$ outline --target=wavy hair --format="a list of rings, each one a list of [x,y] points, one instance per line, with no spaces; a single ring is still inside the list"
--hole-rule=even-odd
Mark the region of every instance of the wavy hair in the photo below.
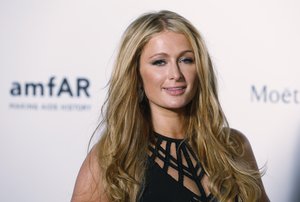
[[[131,23],[123,35],[111,77],[106,101],[103,110],[103,125],[105,129],[97,145],[98,158],[106,193],[110,201],[137,201],[143,190],[145,170],[147,165],[147,148],[152,130],[150,109],[147,98],[140,99],[139,88],[141,84],[141,79],[139,73],[139,60],[143,48],[153,35],[167,30],[185,35],[193,48],[198,79],[197,91],[195,96],[186,108],[186,138],[193,146],[210,180],[210,192],[221,201],[234,201],[236,197],[241,201],[256,201],[261,193],[258,181],[261,173],[250,169],[247,163],[243,161],[241,157],[244,151],[243,142],[237,137],[232,135],[218,100],[216,80],[211,60],[204,42],[196,28],[186,19],[176,13],[169,11],[160,11],[144,14]]]

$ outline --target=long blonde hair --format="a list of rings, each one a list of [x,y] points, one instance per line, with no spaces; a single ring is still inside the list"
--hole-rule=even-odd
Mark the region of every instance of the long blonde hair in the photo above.
[[[234,201],[235,197],[242,201],[256,201],[260,194],[260,189],[258,183],[260,176],[259,172],[251,170],[247,164],[240,158],[244,149],[241,141],[230,134],[230,130],[218,100],[215,74],[205,43],[197,30],[189,21],[176,13],[169,11],[161,11],[142,15],[128,26],[123,36],[110,81],[107,98],[105,103],[103,125],[105,129],[97,146],[100,167],[107,196],[112,201],[137,201],[142,192],[147,158],[147,148],[152,130],[151,121],[147,99],[139,94],[139,88],[141,81],[139,74],[139,60],[143,48],[154,34],[167,30],[184,34],[189,41],[194,52],[198,78],[198,88],[195,96],[187,107],[186,130],[186,139],[192,143],[210,180],[210,192],[221,201]]]

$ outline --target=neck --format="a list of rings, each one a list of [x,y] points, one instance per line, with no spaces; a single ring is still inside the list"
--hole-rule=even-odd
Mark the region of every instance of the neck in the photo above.
[[[185,138],[184,125],[184,109],[176,110],[172,110],[161,108],[152,107],[151,110],[151,117],[154,131],[162,135],[172,138],[181,139]]]

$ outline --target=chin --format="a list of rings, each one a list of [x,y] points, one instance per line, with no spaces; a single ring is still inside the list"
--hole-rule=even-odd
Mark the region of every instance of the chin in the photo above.
[[[169,104],[165,105],[165,108],[172,110],[177,110],[182,109],[186,107],[188,103],[184,102],[185,103],[167,103]]]

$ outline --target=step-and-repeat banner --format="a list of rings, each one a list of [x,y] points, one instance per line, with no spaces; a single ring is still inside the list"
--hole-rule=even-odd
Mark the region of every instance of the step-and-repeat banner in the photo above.
[[[100,118],[101,106],[104,101],[111,69],[120,37],[129,23],[143,12],[165,9],[176,11],[190,20],[202,33],[209,49],[218,75],[221,102],[231,126],[243,132],[251,142],[259,166],[267,169],[263,181],[271,202],[300,201],[297,189],[300,185],[300,78],[300,62],[299,58],[300,46],[300,3],[294,0],[240,1],[236,0],[222,1],[213,1],[191,0],[181,1],[167,0],[163,1],[155,0],[143,1],[133,0],[119,1],[113,0],[105,2],[97,0],[85,1],[75,0],[33,1],[11,0],[0,2],[0,160],[0,201],[11,202],[23,201],[30,202],[64,202],[70,200],[76,176],[87,151],[90,138]]]

